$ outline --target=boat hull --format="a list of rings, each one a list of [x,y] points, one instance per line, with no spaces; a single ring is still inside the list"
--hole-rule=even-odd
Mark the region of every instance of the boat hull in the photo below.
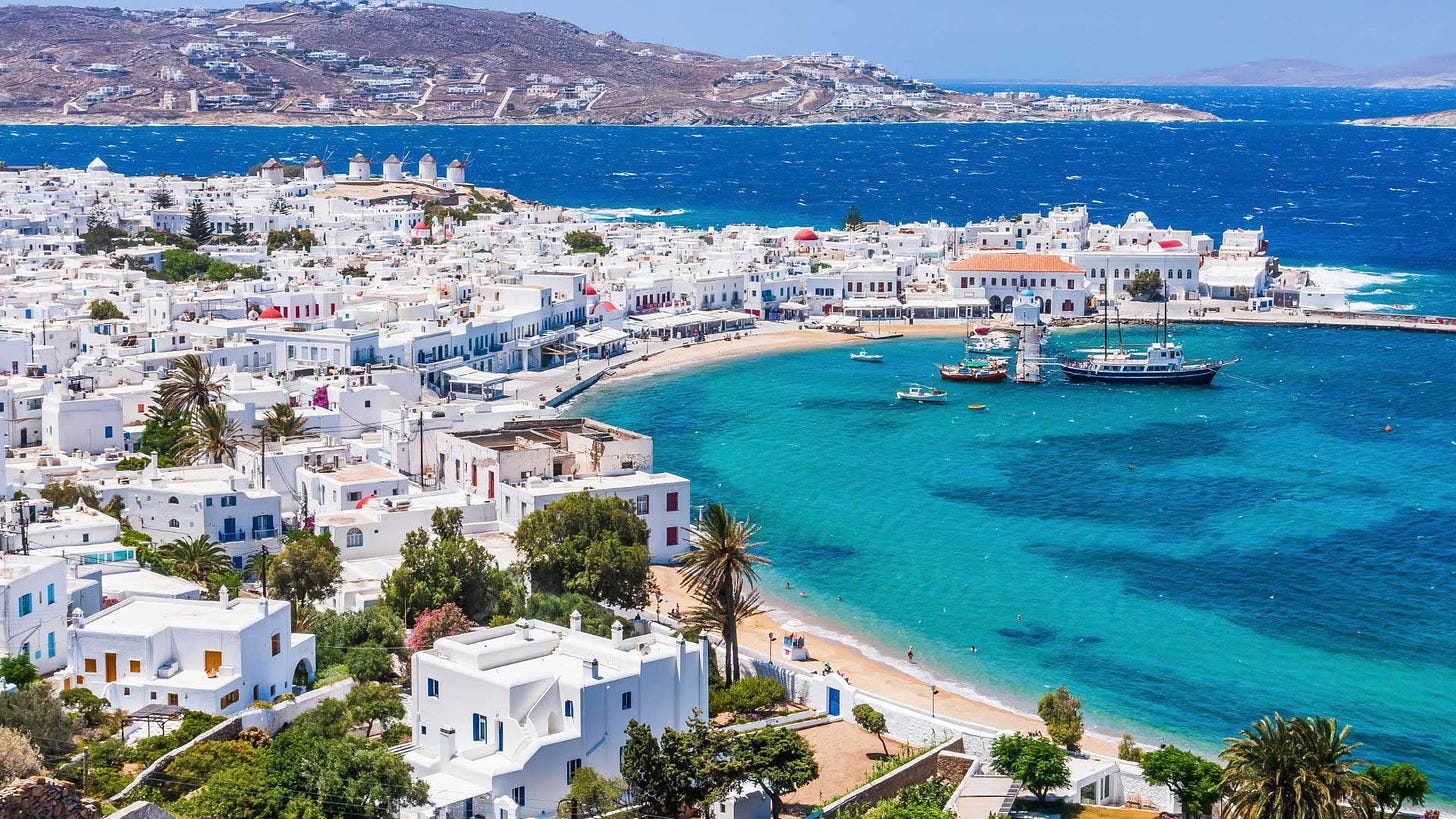
[[[951,366],[941,366],[939,369],[941,380],[965,383],[993,383],[1004,382],[1007,377],[1007,371],[1003,367],[982,372],[960,372],[959,368]]]
[[[1067,380],[1076,383],[1097,383],[1127,385],[1173,385],[1204,386],[1210,384],[1223,365],[1219,364],[1173,371],[1157,372],[1099,372],[1093,369],[1065,364],[1061,367]]]

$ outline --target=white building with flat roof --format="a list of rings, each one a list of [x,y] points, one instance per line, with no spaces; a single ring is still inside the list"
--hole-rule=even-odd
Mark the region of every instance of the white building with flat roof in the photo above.
[[[67,660],[65,635],[68,607],[66,562],[58,557],[15,554],[4,554],[0,559],[0,607],[4,608],[0,621],[0,649],[8,656],[28,655],[39,673],[45,675],[64,667]]]
[[[64,671],[63,688],[84,687],[109,700],[114,707],[132,711],[152,703],[172,705],[213,714],[231,714],[245,709],[256,700],[270,701],[292,690],[294,679],[312,679],[315,672],[314,635],[292,633],[290,605],[286,602],[262,599],[229,599],[224,589],[219,601],[134,596],[71,625],[68,637],[70,664]]]
[[[620,758],[629,721],[636,720],[658,730],[683,727],[695,711],[707,714],[708,646],[657,630],[627,639],[619,622],[608,639],[580,631],[580,616],[575,615],[571,629],[535,620],[480,630],[436,641],[434,648],[415,654],[412,665],[415,747],[405,756],[418,777],[430,785],[431,806],[420,809],[419,816],[541,816],[554,814],[575,771],[586,765],[608,778],[620,776]]]
[[[689,480],[672,473],[635,471],[625,474],[554,478],[533,476],[521,481],[503,481],[497,487],[496,499],[502,528],[513,532],[524,517],[574,493],[584,492],[596,497],[618,497],[628,502],[638,516],[646,522],[649,530],[647,546],[653,563],[669,564],[673,557],[687,549],[690,525],[691,493]]]

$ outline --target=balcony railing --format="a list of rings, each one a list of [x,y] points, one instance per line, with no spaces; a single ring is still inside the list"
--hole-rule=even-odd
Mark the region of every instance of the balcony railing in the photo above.
[[[246,532],[242,530],[230,531],[222,531],[218,532],[217,541],[222,544],[238,542],[245,540],[247,536]]]
[[[258,540],[272,538],[277,536],[277,528],[254,528],[252,531],[252,535],[253,539]]]

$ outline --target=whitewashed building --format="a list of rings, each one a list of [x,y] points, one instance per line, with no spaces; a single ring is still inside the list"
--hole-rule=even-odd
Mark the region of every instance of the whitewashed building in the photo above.
[[[66,629],[68,605],[66,562],[59,557],[13,554],[5,554],[0,559],[0,605],[4,608],[0,621],[0,638],[5,656],[29,655],[39,674],[45,675],[64,667],[67,660]]]
[[[72,624],[68,636],[70,664],[64,671],[63,688],[84,687],[128,712],[155,702],[213,714],[231,714],[245,709],[256,700],[270,701],[291,691],[295,679],[312,679],[315,672],[314,636],[292,633],[289,603],[263,599],[229,599],[224,589],[218,601],[135,596]]]
[[[626,638],[619,622],[608,639],[580,631],[580,616],[573,616],[571,629],[530,620],[438,640],[432,649],[415,654],[411,667],[415,699],[414,748],[404,757],[430,789],[431,805],[411,814],[423,817],[517,817],[553,815],[575,771],[585,765],[608,777],[618,777],[626,727],[632,719],[660,729],[681,729],[695,712],[707,712],[708,649],[705,643],[689,643],[680,636],[657,632]]]

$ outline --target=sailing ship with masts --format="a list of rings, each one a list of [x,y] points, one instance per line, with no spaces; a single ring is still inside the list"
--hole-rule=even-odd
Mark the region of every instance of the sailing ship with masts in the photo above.
[[[1110,346],[1110,321],[1108,303],[1103,304],[1104,343],[1102,349],[1091,353],[1084,358],[1061,357],[1060,366],[1068,381],[1121,384],[1191,385],[1208,385],[1222,368],[1240,360],[1186,359],[1181,344],[1172,341],[1169,334],[1168,299],[1164,289],[1159,324],[1159,337],[1154,343],[1139,351],[1127,350],[1122,347],[1120,315],[1117,324],[1119,344],[1116,350]]]

